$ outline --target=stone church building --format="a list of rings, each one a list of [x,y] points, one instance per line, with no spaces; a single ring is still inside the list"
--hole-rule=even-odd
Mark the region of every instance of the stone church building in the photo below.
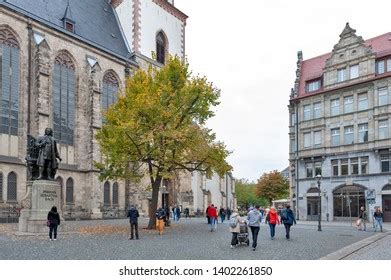
[[[53,127],[62,160],[55,179],[61,184],[64,218],[98,218],[123,216],[129,203],[137,204],[143,213],[147,214],[150,195],[146,188],[119,181],[99,182],[99,173],[93,165],[93,161],[100,161],[101,157],[95,136],[102,125],[102,113],[114,102],[124,87],[126,79],[139,67],[146,68],[150,65],[162,66],[170,53],[185,57],[185,29],[187,16],[175,7],[173,1],[159,0],[68,0],[34,0],[0,0],[0,207],[8,216],[17,214],[26,191],[26,158],[27,135],[37,136],[42,135],[46,127]],[[177,204],[194,209],[204,209],[204,200],[195,205],[192,174],[183,174],[163,184],[162,189],[162,202]],[[219,183],[225,179],[218,178]],[[201,193],[203,188],[198,184]]]

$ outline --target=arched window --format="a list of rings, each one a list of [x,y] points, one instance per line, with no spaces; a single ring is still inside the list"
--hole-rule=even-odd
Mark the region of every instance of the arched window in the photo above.
[[[109,182],[105,182],[104,185],[104,206],[110,206],[110,184]]]
[[[365,188],[361,186],[355,185],[349,185],[351,186],[344,185],[334,190],[333,193],[334,217],[358,217],[360,207],[366,205],[365,200]]]
[[[103,79],[102,96],[101,104],[102,102],[102,107],[103,111],[106,111],[112,104],[116,102],[119,88],[119,82],[114,72],[113,71],[109,71],[104,75]]]
[[[390,191],[391,189],[391,184],[388,184],[382,188],[382,191]]]
[[[72,178],[68,178],[68,180],[66,182],[66,204],[73,204],[74,202],[74,183]]]
[[[18,136],[19,102],[20,81],[19,74],[20,70],[19,65],[19,44],[13,32],[6,26],[0,24],[0,133]]]
[[[156,39],[156,58],[159,63],[164,64],[165,64],[165,58],[167,50],[167,41],[165,36],[163,32],[161,31],[157,34]]]
[[[318,193],[319,191],[319,189],[315,187],[310,188],[307,192],[308,193]]]
[[[70,56],[67,52],[63,51],[55,59],[53,74],[53,125],[54,137],[59,140],[59,142],[64,144],[73,145],[75,110],[75,92],[76,88],[75,79],[75,66]]]
[[[113,205],[118,205],[119,197],[119,189],[118,184],[116,181],[113,185],[112,197],[112,201]]]
[[[3,201],[3,174],[4,173],[0,172],[0,201]]]
[[[61,178],[60,176],[56,178],[56,181],[59,183],[60,187],[60,200],[62,204],[64,202],[63,197],[63,181],[62,176]]]
[[[17,200],[17,178],[16,173],[12,172],[8,174],[7,191],[7,201],[14,202],[18,201]]]

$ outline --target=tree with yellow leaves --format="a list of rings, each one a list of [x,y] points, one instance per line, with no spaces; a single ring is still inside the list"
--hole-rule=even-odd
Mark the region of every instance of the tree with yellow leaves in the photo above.
[[[214,115],[212,108],[219,104],[218,100],[220,93],[205,77],[192,77],[188,68],[188,64],[177,57],[171,57],[163,68],[159,69],[150,67],[148,71],[138,70],[133,77],[128,79],[125,90],[116,103],[111,106],[105,114],[105,122],[97,137],[101,147],[103,162],[95,164],[101,171],[101,179],[113,179],[136,180],[143,176],[145,170],[151,184],[152,195],[150,219],[148,228],[154,228],[156,219],[155,212],[157,208],[159,189],[164,178],[170,178],[176,171],[198,171],[205,172],[208,177],[214,172],[222,176],[233,168],[225,161],[229,153],[223,143],[216,140],[215,134],[209,129],[205,127],[205,122]]]
[[[281,173],[276,170],[266,173],[261,176],[256,185],[256,194],[258,197],[267,199],[270,205],[272,204],[272,200],[286,198],[289,194],[289,184],[288,180],[281,175]]]

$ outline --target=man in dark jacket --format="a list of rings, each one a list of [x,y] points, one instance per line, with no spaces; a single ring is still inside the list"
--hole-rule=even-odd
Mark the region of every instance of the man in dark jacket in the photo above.
[[[281,212],[281,219],[285,227],[286,233],[286,239],[289,240],[290,238],[290,227],[294,224],[296,224],[296,222],[293,211],[290,209],[290,205],[288,204],[287,203],[285,210],[284,208]]]
[[[131,205],[128,211],[127,216],[129,219],[130,223],[130,227],[131,235],[129,239],[132,240],[134,239],[134,231],[135,229],[136,239],[139,239],[138,228],[138,221],[139,213],[137,209],[132,205]]]

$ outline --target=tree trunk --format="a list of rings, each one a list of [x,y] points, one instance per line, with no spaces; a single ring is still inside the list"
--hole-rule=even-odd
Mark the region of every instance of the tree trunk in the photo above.
[[[154,181],[152,185],[152,197],[150,211],[149,215],[150,221],[149,219],[148,229],[155,229],[156,227],[156,211],[158,207],[158,200],[159,190],[162,179],[162,177],[161,176],[157,176]]]

